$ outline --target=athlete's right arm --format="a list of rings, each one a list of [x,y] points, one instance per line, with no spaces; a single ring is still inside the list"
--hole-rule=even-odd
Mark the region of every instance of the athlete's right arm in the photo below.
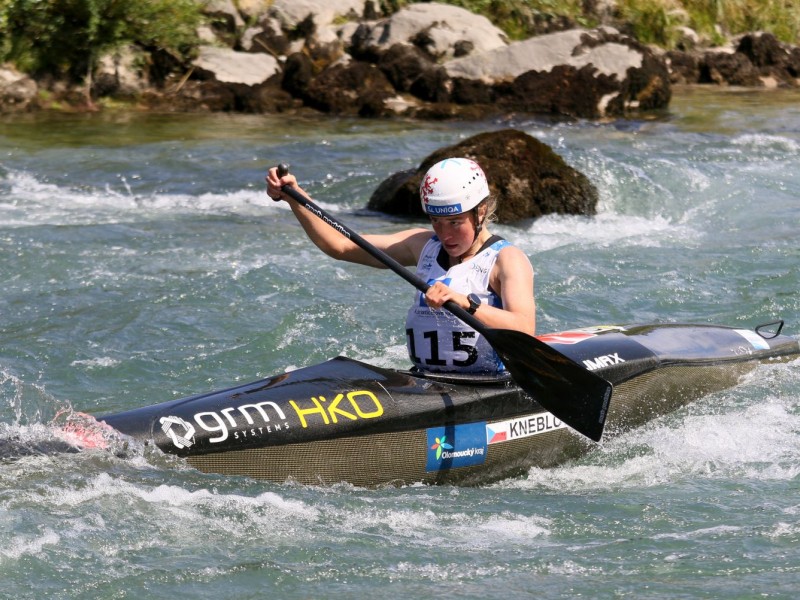
[[[274,200],[284,200],[288,202],[293,213],[311,241],[326,254],[336,259],[385,269],[385,265],[373,257],[337,230],[296,202],[291,200],[289,195],[282,191],[283,186],[292,187],[307,198],[311,199],[308,195],[298,184],[295,176],[289,173],[279,178],[276,167],[269,169],[266,179],[268,195]],[[390,234],[374,235],[362,235],[363,238],[401,264],[408,266],[416,265],[424,245],[432,235],[431,231],[421,228],[414,228]]]

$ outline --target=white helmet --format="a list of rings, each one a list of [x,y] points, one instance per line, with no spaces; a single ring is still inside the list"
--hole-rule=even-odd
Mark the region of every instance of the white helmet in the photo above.
[[[437,163],[428,170],[420,186],[420,194],[423,211],[428,215],[439,216],[459,214],[473,209],[490,194],[488,183],[485,174],[481,168],[475,161],[464,158],[448,158]]]

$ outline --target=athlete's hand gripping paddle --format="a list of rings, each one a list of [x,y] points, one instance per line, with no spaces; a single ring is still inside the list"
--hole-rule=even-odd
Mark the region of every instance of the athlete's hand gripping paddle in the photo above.
[[[581,366],[542,341],[519,331],[492,328],[488,327],[454,302],[448,301],[443,306],[449,311],[483,336],[498,354],[517,385],[557,418],[584,435],[595,441],[599,441],[602,435],[612,391],[612,384]],[[430,286],[390,256],[383,252],[325,211],[293,187],[284,184],[282,192],[342,234],[380,262],[410,283],[424,294]],[[288,174],[288,165],[280,164],[277,171],[279,178]]]

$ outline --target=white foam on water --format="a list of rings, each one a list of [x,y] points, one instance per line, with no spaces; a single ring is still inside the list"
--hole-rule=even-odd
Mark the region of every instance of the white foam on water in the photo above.
[[[484,519],[477,519],[473,516],[466,515],[461,526],[456,531],[464,541],[479,547],[484,547],[488,549],[494,546],[504,546],[510,543],[526,545],[539,538],[547,537],[551,534],[553,525],[551,520],[544,517],[514,514],[508,511],[504,511],[499,514],[491,515]]]
[[[286,211],[290,209],[286,202],[274,202],[267,197],[264,190],[245,188],[229,192],[210,192],[197,195],[159,192],[145,194],[109,189],[77,188],[40,181],[35,175],[23,171],[9,170],[6,177],[8,192],[0,198],[0,218],[5,228],[50,224],[65,225],[104,224],[146,219],[152,216],[191,213],[207,215],[214,214],[237,214],[245,216],[257,216],[276,211]],[[335,210],[336,205],[322,202],[317,203],[328,210]]]
[[[369,506],[359,506],[358,510],[341,510],[332,507],[326,514],[326,519],[330,522],[336,522],[344,534],[357,535],[367,532],[373,535],[382,535],[396,539],[405,539],[407,543],[413,543],[415,539],[419,544],[424,544],[430,532],[440,527],[441,523],[439,516],[432,510],[399,509],[391,507]]]
[[[732,536],[740,533],[743,529],[742,527],[729,525],[720,525],[711,527],[703,527],[686,531],[663,533],[657,533],[652,536],[654,540],[681,540],[704,539],[716,536]]]
[[[0,565],[3,559],[8,559],[17,560],[25,556],[40,556],[47,546],[56,546],[60,543],[62,539],[60,535],[48,527],[38,535],[23,535],[17,536],[8,543],[0,546]]]
[[[120,360],[109,357],[95,357],[97,358],[76,360],[71,363],[70,366],[77,367],[82,367],[87,369],[106,368],[112,368],[121,364]]]
[[[29,383],[8,370],[0,366],[0,399],[4,400],[12,414],[4,416],[4,407],[0,408],[0,417],[5,425],[29,425],[36,426],[47,421],[60,411],[72,409],[69,403],[58,400],[46,390],[44,386],[38,383]]]
[[[763,366],[739,387],[702,399],[680,411],[598,445],[586,457],[553,469],[532,469],[524,479],[502,482],[496,485],[545,491],[574,493],[608,491],[632,488],[658,486],[684,480],[723,479],[740,479],[789,482],[800,476],[800,415],[797,410],[800,400],[793,391],[787,396],[769,394],[774,383],[765,384],[774,376],[785,386],[791,386],[797,361],[788,364]]]
[[[800,535],[800,523],[796,520],[791,522],[785,522],[783,521],[775,523],[771,530],[768,534],[770,538],[777,539],[785,539],[786,541],[791,543],[796,541],[798,535]]]
[[[582,565],[572,560],[567,560],[562,562],[550,562],[547,566],[547,573],[566,576],[585,576],[600,575],[604,572],[602,568]]]
[[[736,148],[745,150],[746,154],[742,156],[742,160],[771,161],[777,159],[783,161],[800,156],[800,142],[785,136],[762,133],[748,133],[735,136],[731,139],[731,145]]]
[[[356,358],[366,361],[376,366],[385,368],[406,369],[411,367],[408,350],[405,344],[386,345],[384,352],[379,356],[374,357],[370,356],[360,357]]]
[[[591,219],[575,216],[548,215],[537,220],[526,230],[522,232],[516,229],[503,232],[529,255],[561,248],[594,248],[655,247],[696,244],[703,233],[687,225],[674,223],[661,216],[650,218],[620,215],[606,211]]]
[[[426,563],[421,564],[403,561],[393,566],[376,569],[374,575],[387,577],[391,581],[401,580],[406,581],[411,579],[424,581],[455,582],[463,581],[468,582],[478,579],[501,577],[514,571],[506,565],[491,565],[483,566],[466,563],[459,564],[456,568],[453,564],[444,564]]]
[[[40,502],[52,509],[79,515],[100,513],[104,519],[111,519],[118,523],[148,515],[148,522],[158,538],[153,541],[165,544],[176,543],[188,532],[203,531],[207,540],[241,539],[254,535],[277,537],[292,536],[298,527],[313,527],[320,517],[319,509],[301,500],[283,496],[269,490],[252,496],[240,493],[205,488],[191,489],[192,485],[149,484],[145,481],[130,482],[123,477],[100,472],[77,486],[67,486],[46,490]],[[140,535],[144,536],[148,533],[140,530]]]

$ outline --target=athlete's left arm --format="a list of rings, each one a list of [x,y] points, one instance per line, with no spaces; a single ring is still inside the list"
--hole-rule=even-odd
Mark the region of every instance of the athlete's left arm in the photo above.
[[[520,249],[514,246],[507,246],[500,251],[490,278],[491,287],[501,296],[503,309],[482,305],[474,315],[489,327],[522,331],[529,335],[534,335],[536,326],[534,291],[534,271],[529,259]]]
[[[533,283],[534,277],[532,265],[526,255],[518,247],[508,246],[500,251],[490,277],[490,285],[501,297],[503,308],[498,308],[482,303],[473,315],[490,328],[517,330],[533,336],[535,332],[535,304],[533,292]],[[440,308],[446,301],[451,300],[466,310],[470,307],[467,296],[456,292],[441,282],[435,282],[426,293],[426,303],[433,308]]]

